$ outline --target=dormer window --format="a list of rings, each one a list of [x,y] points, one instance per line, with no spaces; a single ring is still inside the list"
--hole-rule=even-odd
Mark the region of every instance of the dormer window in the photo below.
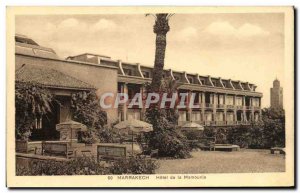
[[[179,81],[180,79],[180,77],[176,76],[174,76],[175,80]]]
[[[130,69],[124,69],[124,71],[125,75],[132,76],[132,70]]]
[[[216,80],[212,80],[213,85],[216,86],[217,86],[217,81]]]
[[[189,77],[188,79],[191,84],[193,84],[193,78]]]
[[[144,71],[142,71],[143,77],[146,78],[150,78],[150,72]]]

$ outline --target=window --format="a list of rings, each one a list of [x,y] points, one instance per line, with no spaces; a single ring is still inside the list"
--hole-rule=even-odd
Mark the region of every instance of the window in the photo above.
[[[130,120],[134,119],[139,120],[140,120],[140,111],[134,110],[128,110],[128,115],[127,113],[128,117],[127,119]]]
[[[233,105],[233,96],[226,96],[226,100],[225,100],[227,105]]]
[[[259,99],[257,98],[253,98],[252,101],[252,106],[257,107],[259,107]]]
[[[194,111],[192,112],[191,121],[200,121],[201,120],[201,116],[200,112],[196,111]]]
[[[243,106],[242,103],[242,97],[236,97],[236,104],[235,105],[239,106]]]
[[[216,115],[216,121],[223,121],[224,119],[223,120],[224,116],[224,113],[222,112],[217,112]]]
[[[205,115],[205,120],[208,121],[212,121],[212,113],[211,112],[207,112]]]
[[[133,99],[133,97],[134,97],[136,93],[140,93],[140,87],[135,85],[130,84],[129,86],[128,84],[128,97],[129,99]]]
[[[230,88],[230,84],[227,82],[223,81],[223,84],[225,88]]]
[[[259,115],[260,114],[256,113],[255,112],[254,117],[255,122],[258,122],[259,120]]]
[[[216,86],[217,86],[217,84],[216,80],[212,80],[213,85]]]
[[[226,122],[227,121],[231,122],[234,121],[234,114],[231,112],[227,112],[227,116],[226,114],[227,118]]]
[[[193,84],[193,78],[189,77],[188,79],[191,84]]]
[[[181,100],[183,100],[182,98],[184,97],[184,102],[186,103],[188,100],[188,92],[183,91],[179,91],[178,96],[179,101],[181,104]]]
[[[179,116],[178,121],[186,121],[186,112],[184,111],[179,111]]]
[[[224,95],[218,95],[218,100],[219,98],[218,104],[224,104]]]
[[[150,78],[150,72],[144,71],[142,71],[142,73],[145,79],[146,78]]]
[[[128,69],[124,69],[125,76],[126,75],[131,76],[132,74],[132,70]]]
[[[35,121],[35,129],[42,129],[42,117],[38,118],[36,118]]]
[[[201,97],[200,93],[196,92],[194,93],[192,93],[194,97],[194,104],[199,104],[200,102],[200,95]]]

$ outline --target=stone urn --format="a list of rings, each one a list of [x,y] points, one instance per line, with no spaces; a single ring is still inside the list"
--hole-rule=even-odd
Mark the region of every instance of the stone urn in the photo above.
[[[72,120],[68,120],[70,121],[63,122],[56,125],[56,130],[60,132],[60,141],[66,141],[77,142],[78,138],[78,133],[81,131],[87,131],[87,127],[83,124]]]

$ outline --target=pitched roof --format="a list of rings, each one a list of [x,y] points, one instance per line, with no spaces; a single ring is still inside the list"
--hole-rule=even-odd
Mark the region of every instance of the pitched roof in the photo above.
[[[21,67],[15,71],[16,77],[15,76],[16,81],[25,82],[35,82],[41,84],[45,86],[58,88],[75,89],[90,89],[94,88],[93,86],[80,80],[56,70],[48,68],[44,68],[26,64]]]

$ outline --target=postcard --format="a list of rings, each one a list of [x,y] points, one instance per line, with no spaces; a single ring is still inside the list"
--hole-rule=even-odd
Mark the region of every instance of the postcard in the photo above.
[[[7,7],[7,187],[13,187],[206,187],[294,187],[294,128],[294,7],[152,7]]]

